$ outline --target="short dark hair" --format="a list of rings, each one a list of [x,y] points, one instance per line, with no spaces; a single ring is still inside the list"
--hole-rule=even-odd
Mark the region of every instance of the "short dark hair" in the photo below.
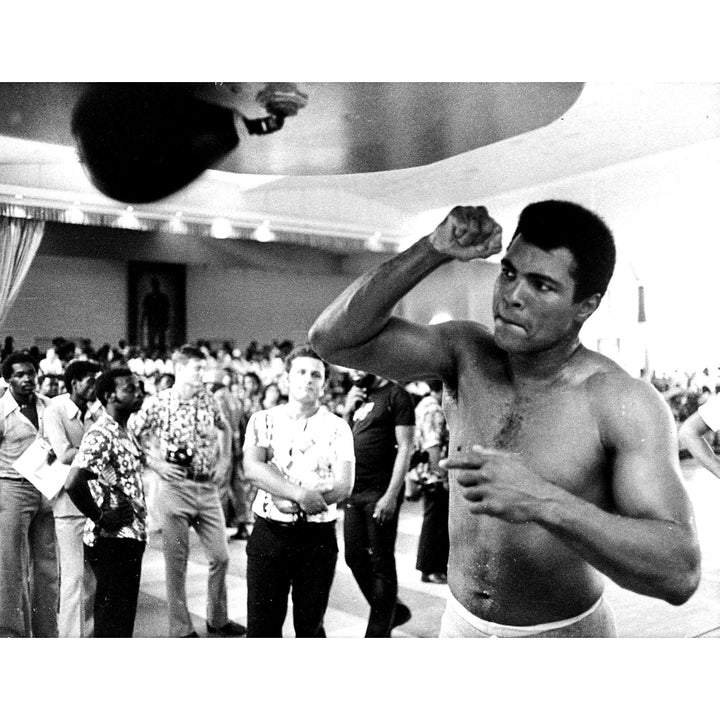
[[[37,361],[32,355],[24,352],[18,352],[12,353],[3,361],[1,368],[2,376],[5,381],[9,380],[12,374],[12,366],[15,364],[31,364],[37,372],[39,368]]]
[[[517,228],[513,236],[521,235],[525,241],[546,251],[564,247],[570,251],[575,260],[572,276],[576,284],[574,298],[576,302],[595,294],[604,295],[613,273],[616,259],[615,245],[611,231],[599,216],[578,204],[567,201],[549,200],[531,204],[524,208],[520,215]]]
[[[287,372],[289,372],[293,361],[300,357],[307,357],[318,360],[322,363],[324,371],[325,378],[328,378],[329,367],[327,363],[315,352],[309,344],[305,344],[297,347],[289,353],[285,360],[285,368]]]
[[[103,406],[106,406],[108,398],[116,389],[116,379],[120,377],[125,377],[133,375],[132,371],[126,367],[120,367],[111,369],[103,372],[98,376],[95,382],[95,390],[96,396]]]
[[[90,375],[95,376],[101,369],[100,365],[96,362],[84,360],[76,360],[69,363],[66,367],[64,375],[64,383],[68,392],[72,392],[72,386],[71,384],[73,380],[77,381],[81,380]]]
[[[191,359],[203,360],[207,359],[200,349],[191,345],[182,345],[176,353],[174,358],[175,362],[179,362],[182,364]]]

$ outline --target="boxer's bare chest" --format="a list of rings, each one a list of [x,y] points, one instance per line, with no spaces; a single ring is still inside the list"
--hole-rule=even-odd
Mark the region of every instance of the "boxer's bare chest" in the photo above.
[[[606,460],[597,419],[593,411],[592,401],[583,382],[563,381],[531,384],[515,383],[501,373],[475,372],[460,378],[458,393],[444,399],[451,441],[450,454],[468,452],[473,445],[520,454],[525,463],[549,480],[575,493],[585,495],[592,485],[597,491],[598,481]]]

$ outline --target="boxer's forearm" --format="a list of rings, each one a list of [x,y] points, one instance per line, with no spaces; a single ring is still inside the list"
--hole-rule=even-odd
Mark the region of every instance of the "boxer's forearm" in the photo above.
[[[700,554],[694,529],[691,523],[662,519],[624,517],[606,512],[594,505],[563,491],[550,501],[539,504],[537,522],[575,551],[594,567],[619,585],[634,592],[663,599],[676,606],[687,601],[697,587],[700,575]]]
[[[309,340],[317,352],[328,360],[341,362],[340,351],[366,343],[382,331],[390,319],[394,307],[404,296],[424,278],[452,258],[435,250],[425,237],[403,252],[363,275],[351,285],[330,305],[321,314],[310,329]]]

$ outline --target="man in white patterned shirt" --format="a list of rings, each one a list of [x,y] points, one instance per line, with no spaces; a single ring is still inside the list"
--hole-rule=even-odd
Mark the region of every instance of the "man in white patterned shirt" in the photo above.
[[[328,366],[308,347],[299,347],[286,360],[289,389],[288,403],[254,413],[248,423],[244,448],[245,475],[259,488],[253,507],[256,517],[254,528],[247,545],[248,637],[281,637],[291,588],[295,637],[325,637],[324,620],[338,554],[335,525],[338,516],[337,503],[348,497],[352,490],[354,474],[354,453],[352,435],[347,423],[320,405]]]

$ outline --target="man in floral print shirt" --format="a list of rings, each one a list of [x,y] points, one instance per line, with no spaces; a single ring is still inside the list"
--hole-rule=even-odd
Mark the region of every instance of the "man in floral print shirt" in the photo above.
[[[95,637],[132,637],[139,590],[142,558],[146,544],[146,507],[142,481],[143,453],[137,442],[126,430],[128,418],[141,407],[144,393],[139,380],[128,369],[114,369],[101,374],[96,381],[96,395],[106,410],[83,437],[64,487],[74,504],[87,518],[84,539],[97,585],[94,609]]]
[[[175,385],[149,398],[131,422],[131,430],[148,445],[148,464],[160,477],[159,502],[162,514],[162,537],[165,560],[167,593],[169,610],[169,633],[171,637],[197,637],[187,605],[186,576],[189,553],[189,529],[191,525],[197,533],[209,560],[206,626],[208,633],[229,636],[245,635],[245,627],[228,619],[226,577],[229,560],[224,518],[217,483],[230,471],[232,431],[217,402],[202,384],[202,375],[206,367],[206,357],[195,347],[183,346],[175,357]]]

